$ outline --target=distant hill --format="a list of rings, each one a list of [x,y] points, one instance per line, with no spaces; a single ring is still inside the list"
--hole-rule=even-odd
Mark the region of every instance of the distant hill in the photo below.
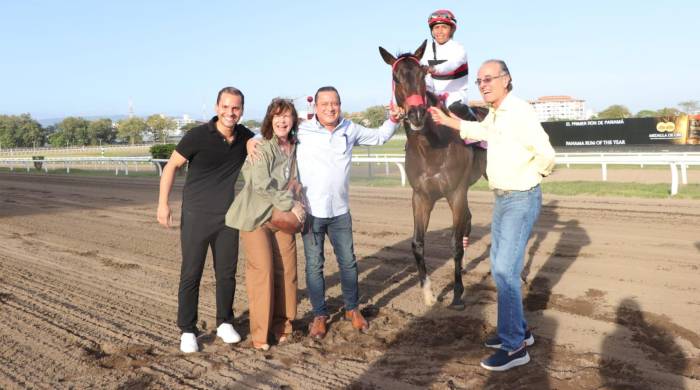
[[[82,116],[82,118],[90,121],[104,118],[108,118],[115,122],[128,117],[128,115],[96,115],[94,116]],[[36,120],[44,127],[54,125],[62,121],[66,117],[62,117],[58,118],[54,118],[38,119]]]

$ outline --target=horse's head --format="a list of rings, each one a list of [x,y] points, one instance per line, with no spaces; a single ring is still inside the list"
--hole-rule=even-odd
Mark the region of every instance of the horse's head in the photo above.
[[[427,44],[427,40],[413,53],[406,53],[395,57],[389,53],[384,48],[379,47],[380,54],[386,63],[392,66],[393,90],[393,96],[397,104],[403,109],[407,116],[408,121],[412,130],[417,131],[422,130],[428,116],[427,110],[428,106],[426,91],[425,77],[427,73],[427,67],[421,65],[420,62]]]

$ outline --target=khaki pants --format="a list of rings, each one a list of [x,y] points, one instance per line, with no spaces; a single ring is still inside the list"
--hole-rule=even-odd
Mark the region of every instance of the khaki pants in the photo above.
[[[281,231],[272,231],[266,224],[250,232],[241,231],[246,261],[246,271],[245,276],[247,293],[249,300],[250,331],[253,342],[257,344],[267,343],[269,333],[276,337],[285,334],[291,334],[292,330],[291,321],[296,317],[297,293],[297,256],[295,236]]]

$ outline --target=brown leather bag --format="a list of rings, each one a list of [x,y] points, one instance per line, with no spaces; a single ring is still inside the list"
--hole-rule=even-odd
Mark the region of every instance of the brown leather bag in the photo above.
[[[290,234],[302,232],[305,221],[300,221],[294,213],[290,211],[283,211],[276,208],[273,208],[270,224],[275,228]],[[291,167],[290,165],[291,176],[285,188],[286,189],[292,192],[294,200],[300,202],[306,207],[308,204],[305,196],[303,192],[303,188],[297,177],[296,156],[296,147],[292,157]]]

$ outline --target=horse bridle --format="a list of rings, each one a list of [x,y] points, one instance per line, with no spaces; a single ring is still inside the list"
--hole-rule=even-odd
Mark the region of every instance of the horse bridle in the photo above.
[[[396,99],[395,90],[396,81],[394,75],[397,64],[402,61],[406,59],[410,59],[420,64],[419,60],[414,56],[399,57],[392,65],[392,99],[398,103]],[[406,97],[405,102],[409,107],[415,107],[424,106],[426,103],[427,97],[416,94]]]

